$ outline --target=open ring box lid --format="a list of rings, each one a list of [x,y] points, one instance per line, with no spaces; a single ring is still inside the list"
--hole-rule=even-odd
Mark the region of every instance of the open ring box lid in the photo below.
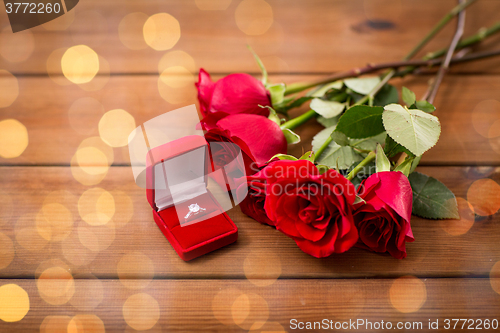
[[[233,200],[237,185],[246,175],[240,148],[231,143],[218,143],[208,144],[199,128],[199,118],[195,105],[182,108],[168,112],[150,120],[139,127],[129,136],[129,149],[132,167],[137,184],[146,189],[147,199],[153,209],[154,219],[158,226],[180,257],[187,261],[237,241],[238,229],[226,212],[238,203]],[[221,164],[219,159],[214,163],[213,156],[221,156],[221,148],[227,158],[226,150],[232,153],[231,157]]]

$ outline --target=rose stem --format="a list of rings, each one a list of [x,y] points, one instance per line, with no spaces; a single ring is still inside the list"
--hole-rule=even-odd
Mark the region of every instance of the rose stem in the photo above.
[[[473,3],[478,0],[467,0],[453,8],[448,14],[444,16],[423,39],[406,55],[403,60],[409,60],[423,48],[445,25],[455,16],[467,7]],[[378,93],[381,88],[393,77],[396,71],[393,69],[386,73],[379,84],[370,91],[368,95],[367,95],[361,99],[353,105],[361,105],[369,101],[373,101],[374,96]],[[319,158],[324,151],[333,140],[330,135],[323,144],[318,150],[315,155],[315,162]]]
[[[373,160],[375,159],[375,152],[372,151],[354,168],[349,173],[346,177],[346,179],[351,180],[356,176],[358,172],[362,170],[365,166]]]
[[[288,121],[282,124],[280,127],[282,130],[287,129],[288,129],[292,130],[308,121],[310,119],[316,116],[316,112],[312,110],[309,110],[303,114]]]

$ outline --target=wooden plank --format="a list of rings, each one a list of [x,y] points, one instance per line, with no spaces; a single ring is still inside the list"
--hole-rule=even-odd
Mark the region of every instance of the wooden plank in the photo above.
[[[127,111],[134,117],[137,126],[142,123],[168,111],[193,103],[197,103],[195,85],[169,90],[162,86],[162,93],[166,91],[166,98],[176,104],[171,104],[160,97],[157,76],[112,76],[103,88],[92,92],[87,92],[74,85],[61,87],[48,78],[32,77],[19,77],[19,95],[12,105],[3,109],[0,114],[0,120],[13,118],[25,125],[29,136],[29,144],[23,154],[16,158],[7,159],[0,157],[0,165],[69,165],[81,142],[90,137],[99,135],[98,124],[105,111],[119,108]],[[478,117],[482,130],[482,135],[477,132],[472,121],[473,111],[485,111],[484,100],[500,100],[498,76],[470,76],[452,75],[445,78],[436,101],[437,109],[436,114],[442,122],[442,132],[440,140],[437,145],[424,155],[422,164],[475,165],[498,165],[500,161],[500,143],[497,138],[487,138],[488,127],[494,123],[487,118]],[[301,144],[288,146],[290,153],[295,154],[310,150],[312,137],[323,128],[313,120],[297,131],[302,137]],[[421,97],[427,89],[428,76],[394,80],[398,87],[404,85],[415,91]],[[271,76],[272,82],[286,82],[311,81],[319,78],[319,76]],[[128,148],[114,148],[114,163],[118,165],[129,164]],[[82,98],[95,98],[90,107],[78,107]],[[308,109],[304,107],[290,113],[293,118]],[[496,116],[492,108],[491,115],[498,118],[498,108]]]
[[[27,291],[30,301],[30,310],[22,321],[10,323],[0,321],[1,332],[46,332],[54,332],[58,328],[77,324],[90,326],[94,332],[133,332],[132,327],[144,328],[152,327],[151,332],[185,332],[189,331],[232,332],[248,331],[253,326],[252,332],[270,331],[277,332],[291,332],[294,326],[292,319],[302,322],[320,322],[324,319],[331,323],[364,320],[365,324],[356,327],[361,331],[373,331],[365,322],[389,322],[395,327],[399,321],[421,326],[420,330],[428,330],[429,321],[438,321],[439,329],[443,330],[446,324],[445,319],[498,319],[500,308],[500,297],[492,290],[489,279],[432,279],[418,280],[408,278],[395,280],[382,279],[370,280],[279,280],[266,287],[255,286],[247,281],[235,280],[155,280],[143,289],[135,290],[125,288],[118,280],[76,280],[75,293],[68,303],[57,306],[49,305],[41,298],[34,280],[2,280],[1,285],[13,283]],[[97,300],[89,300],[88,294],[92,294]],[[455,328],[460,331],[463,321]]]
[[[36,27],[28,32],[12,35],[8,27],[7,14],[0,15],[0,27],[6,27],[1,36],[5,57],[0,56],[0,67],[16,73],[45,73],[47,69],[46,63],[51,53],[57,49],[82,44],[87,45],[108,61],[113,73],[156,73],[159,61],[166,51],[156,51],[148,47],[141,50],[130,50],[121,43],[118,33],[120,22],[128,13],[141,12],[150,15],[161,12],[167,12],[177,19],[181,28],[181,38],[173,49],[182,50],[191,55],[198,66],[217,72],[225,73],[242,71],[255,73],[258,69],[246,47],[248,43],[261,55],[269,70],[277,73],[300,72],[329,72],[348,69],[370,62],[381,62],[401,59],[457,2],[453,0],[434,1],[362,0],[327,1],[323,0],[308,1],[306,6],[302,1],[276,0],[268,1],[273,10],[274,23],[264,35],[248,36],[239,29],[234,16],[240,1],[232,1],[225,11],[203,11],[198,8],[195,1],[165,1],[156,0],[143,3],[89,0],[80,3],[68,17],[60,17],[55,24],[64,28],[74,14],[73,22],[67,29],[60,31],[47,30],[43,27]],[[497,14],[500,10],[500,4],[494,0],[484,0],[474,5],[467,11],[466,35],[470,35],[498,20]],[[425,50],[430,51],[446,47],[449,43],[454,30],[454,24],[450,24]],[[500,60],[491,60],[479,65],[468,65],[460,70],[467,72],[498,72]],[[140,24],[126,35],[142,40],[142,30]],[[253,12],[261,13],[262,9],[256,8]]]
[[[58,259],[67,263],[74,274],[91,273],[99,277],[116,278],[120,275],[131,278],[147,277],[168,278],[242,278],[246,276],[295,278],[390,277],[409,274],[427,277],[487,276],[494,263],[500,259],[500,247],[497,236],[500,232],[499,215],[473,219],[466,210],[461,210],[462,221],[440,221],[412,218],[412,228],[416,241],[407,245],[408,257],[403,261],[357,249],[323,259],[316,259],[302,252],[292,240],[271,227],[263,225],[242,214],[238,207],[228,212],[239,228],[239,238],[236,243],[187,263],[179,258],[154,222],[150,206],[146,200],[144,190],[135,185],[129,167],[112,167],[103,181],[95,186],[104,189],[91,199],[82,193],[94,187],[83,186],[75,180],[68,167],[1,167],[0,172],[2,206],[0,220],[0,231],[12,246],[6,248],[4,256],[0,258],[0,277],[6,278],[17,277],[32,278],[42,262]],[[420,167],[420,171],[441,180],[463,201],[471,184],[476,180],[488,177],[500,183],[500,169],[492,167]],[[110,221],[85,218],[93,212],[100,212],[113,217]],[[104,190],[113,195],[116,209],[113,216],[112,201]],[[137,256],[143,264],[136,267],[131,264]],[[484,202],[494,203],[494,199],[483,197]],[[87,224],[82,217],[93,224]],[[101,200],[97,207],[97,197]]]

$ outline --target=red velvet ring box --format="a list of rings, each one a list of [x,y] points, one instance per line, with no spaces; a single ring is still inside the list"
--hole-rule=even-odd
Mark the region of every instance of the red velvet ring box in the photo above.
[[[208,174],[213,170],[207,142],[203,136],[191,135],[162,145],[151,149],[148,153],[146,168],[147,198],[153,209],[154,220],[162,232],[182,259],[188,261],[237,241],[238,229],[206,186]],[[183,220],[190,211],[189,205],[196,204],[205,209],[202,215],[193,215],[187,222]]]

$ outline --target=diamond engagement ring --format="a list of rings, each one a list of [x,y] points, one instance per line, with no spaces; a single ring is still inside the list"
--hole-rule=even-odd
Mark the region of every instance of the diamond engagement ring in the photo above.
[[[206,211],[206,209],[205,208],[201,208],[196,202],[195,204],[188,205],[189,211],[185,217],[183,218],[187,221],[190,217],[198,214],[201,212]]]

